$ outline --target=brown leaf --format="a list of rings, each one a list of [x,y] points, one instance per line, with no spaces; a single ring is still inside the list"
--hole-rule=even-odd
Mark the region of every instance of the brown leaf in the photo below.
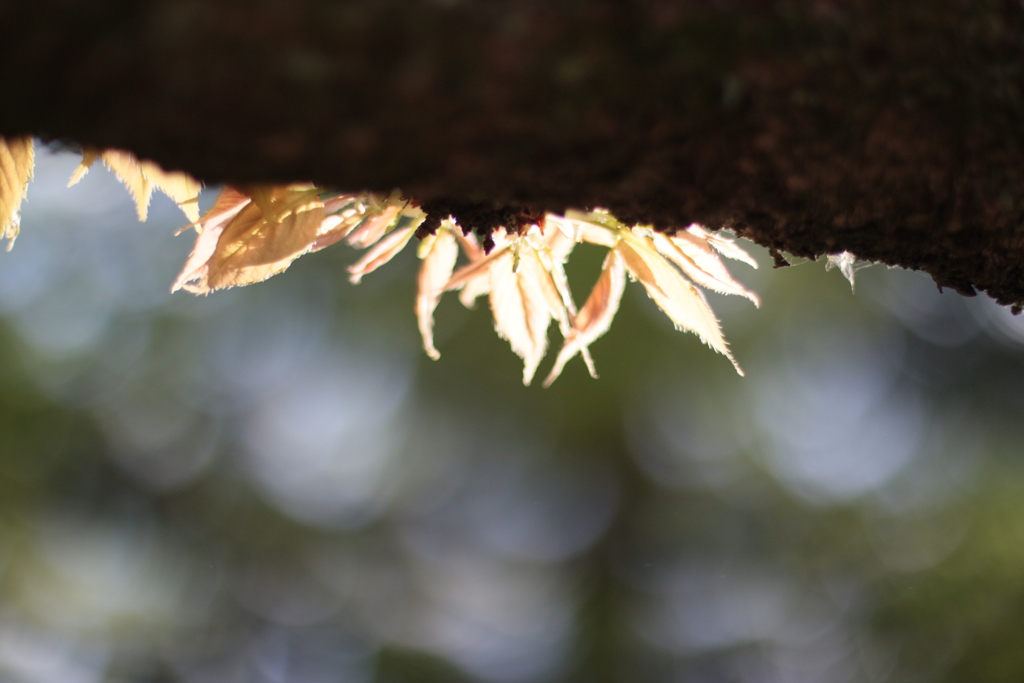
[[[649,238],[637,235],[630,231],[624,231],[616,250],[621,255],[630,274],[644,285],[649,295],[678,328],[694,332],[709,346],[729,358],[739,374],[744,374],[729,351],[717,320],[701,294],[682,274],[660,255]]]
[[[420,256],[422,263],[418,276],[418,291],[416,301],[416,310],[419,329],[422,337],[424,349],[429,357],[436,360],[440,357],[433,340],[434,312],[451,277],[458,256],[459,246],[451,228],[442,225],[433,236],[429,236],[421,243]]]
[[[554,365],[543,386],[548,387],[559,377],[566,363],[578,353],[587,350],[590,344],[607,332],[619,307],[626,282],[626,272],[623,258],[613,249],[607,255],[600,275],[583,307],[575,317],[573,327],[565,340]],[[591,375],[596,379],[597,375],[591,362],[587,364]]]
[[[0,239],[8,239],[7,251],[10,251],[20,231],[20,207],[25,195],[34,170],[34,144],[31,135],[9,139],[0,137]]]
[[[217,289],[259,282],[286,269],[296,257],[309,250],[324,219],[323,205],[318,196],[319,190],[308,184],[274,187],[269,194],[268,217],[256,202],[245,203],[233,216],[229,210],[222,214],[223,220],[212,220],[205,223],[190,257],[172,290],[183,288],[196,294],[205,293]]]

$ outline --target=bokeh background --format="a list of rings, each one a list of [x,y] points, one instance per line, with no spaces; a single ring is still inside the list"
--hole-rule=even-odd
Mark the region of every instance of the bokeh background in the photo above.
[[[729,267],[765,301],[759,310],[743,300],[709,295],[747,378],[691,336],[675,332],[638,285],[630,285],[614,327],[592,348],[602,378],[594,382],[576,359],[552,388],[522,387],[520,361],[494,333],[485,301],[472,312],[445,298],[436,316],[440,362],[422,354],[412,309],[417,262],[411,250],[354,288],[344,269],[360,255],[343,245],[300,259],[288,272],[262,284],[200,298],[167,290],[191,248],[191,235],[172,236],[186,220],[170,202],[156,197],[149,224],[138,224],[127,192],[99,166],[74,188],[64,187],[78,159],[72,154],[42,153],[23,213],[23,233],[13,251],[0,257],[0,681],[69,683],[185,681],[198,683],[673,682],[699,683],[1020,682],[1024,672],[1024,321],[986,300],[939,292],[926,276],[877,266],[860,271],[855,295],[840,274],[814,262],[774,271],[766,254],[750,244],[762,268]],[[569,265],[578,301],[598,274],[602,251],[582,246]]]

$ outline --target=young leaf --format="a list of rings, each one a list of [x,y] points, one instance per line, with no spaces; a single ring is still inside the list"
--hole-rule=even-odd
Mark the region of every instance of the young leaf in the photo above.
[[[575,354],[581,354],[591,375],[597,376],[588,346],[608,330],[621,301],[627,273],[639,281],[678,328],[696,332],[705,343],[728,357],[742,376],[742,372],[730,354],[717,321],[703,297],[683,273],[711,289],[758,299],[730,276],[719,255],[753,262],[736,244],[694,226],[670,238],[647,228],[628,228],[604,210],[568,213],[565,217],[550,215],[524,232],[494,231],[492,252],[485,254],[472,234],[465,234],[450,218],[421,243],[416,312],[425,351],[430,358],[440,358],[433,341],[434,313],[444,291],[460,290],[460,300],[469,308],[480,295],[488,294],[496,331],[524,361],[523,382],[529,385],[548,348],[547,331],[554,318],[565,340],[544,386],[552,384]],[[353,246],[373,248],[349,270],[353,283],[388,262],[408,244],[426,215],[396,192],[384,199],[371,194],[341,195],[321,202],[319,189],[307,184],[284,187],[226,188],[209,212],[193,224],[199,234],[191,256],[174,286],[198,293],[259,281],[285,269],[297,256],[346,238]],[[579,241],[610,247],[600,276],[581,311],[576,309],[563,265]],[[470,263],[455,271],[460,246]]]
[[[560,375],[566,363],[581,351],[586,353],[590,344],[607,332],[619,307],[626,282],[626,272],[622,257],[614,250],[610,250],[606,258],[600,275],[583,307],[575,317],[573,326],[566,338],[550,373],[543,383],[544,388],[550,386]],[[598,378],[591,361],[588,365],[591,377]]]
[[[251,203],[251,198],[235,188],[225,186],[218,195],[212,207],[198,220],[180,229],[178,235],[189,227],[194,227],[197,233],[201,233],[205,230],[221,227],[237,215],[247,204]]]
[[[401,213],[401,206],[387,206],[380,214],[367,216],[363,221],[348,237],[349,244],[357,248],[365,248],[379,241],[398,221]]]
[[[481,296],[488,294],[490,290],[490,283],[489,278],[484,272],[484,275],[468,279],[459,287],[451,287],[451,279],[445,289],[459,289],[459,300],[465,307],[471,309],[475,307],[476,300]],[[463,252],[472,264],[488,258],[477,241],[473,233],[464,234],[461,229],[454,222],[451,230]]]
[[[660,233],[653,233],[651,237],[658,251],[669,259],[697,284],[720,293],[737,295],[745,297],[752,301],[757,307],[760,303],[759,298],[733,279],[717,254],[707,241],[688,234],[686,238],[670,238]]]
[[[34,170],[34,144],[31,135],[10,139],[0,138],[0,239],[8,239],[7,251],[10,251],[20,231],[20,207],[25,195]]]
[[[198,236],[189,257],[171,288],[172,293],[182,288],[194,294],[206,294],[216,288],[211,285],[209,275],[211,263],[216,257],[220,242],[226,229],[237,230],[242,225],[255,226],[262,221],[262,213],[246,196],[246,201],[235,210],[222,213],[219,219],[215,218],[196,226]]]
[[[310,252],[318,251],[334,244],[347,236],[358,222],[341,215],[327,215],[318,231],[318,238],[310,248]]]
[[[141,161],[140,163],[143,173],[152,185],[175,202],[189,220],[194,221],[199,218],[199,194],[201,190],[200,182],[183,172],[167,172],[155,163],[148,161]]]
[[[359,261],[348,268],[350,275],[350,281],[354,284],[358,284],[364,275],[368,274],[390,261],[406,246],[415,232],[416,226],[413,225],[394,230],[380,241]]]
[[[678,328],[694,332],[709,346],[727,357],[733,364],[739,374],[744,374],[729,351],[716,318],[699,291],[660,255],[650,239],[636,234],[631,231],[622,231],[622,237],[616,249],[623,259],[629,273],[643,284],[649,295]]]
[[[551,247],[538,250],[537,254],[540,259],[561,299],[563,316],[557,317],[563,338],[567,338],[570,334],[577,315],[577,310],[572,296],[564,266],[565,262],[576,242],[565,235],[564,231],[559,231],[557,235],[545,235],[545,240]],[[596,369],[588,347],[585,345],[579,350],[591,376],[596,377]]]
[[[102,160],[127,188],[135,201],[139,220],[146,221],[148,216],[148,209],[153,189],[153,185],[144,173],[137,159],[131,154],[117,150],[106,150],[101,155]]]
[[[71,187],[75,185],[84,177],[95,161],[100,155],[100,151],[93,148],[86,147],[81,151],[82,159],[78,166],[70,178],[67,187]]]
[[[318,196],[318,190],[310,185],[292,185],[273,188],[269,195],[268,217],[256,202],[244,203],[241,209],[233,213],[226,211],[221,214],[225,220],[210,220],[205,223],[191,255],[172,290],[183,288],[198,295],[217,289],[248,284],[263,280],[286,269],[294,259],[307,251],[316,240],[324,217],[323,205]]]
[[[490,253],[464,266],[455,272],[445,287],[445,291],[462,290],[470,290],[474,292],[472,298],[467,301],[460,298],[466,307],[470,308],[477,297],[490,292],[491,287],[490,274],[490,269],[495,262],[507,256],[511,257],[510,251],[511,243],[505,241],[503,235],[495,234],[496,243],[501,242],[500,246],[496,246]]]
[[[459,299],[463,306],[469,309],[474,309],[476,305],[476,301],[482,296],[490,294],[490,280],[489,275],[485,272],[483,276],[468,280],[465,284],[459,291]]]
[[[732,239],[725,236],[719,232],[713,233],[706,230],[697,225],[691,225],[687,230],[677,233],[676,237],[684,238],[688,234],[700,239],[706,240],[714,249],[727,258],[740,261],[756,269],[758,265],[756,261]]]
[[[318,237],[310,249],[311,252],[320,250],[332,245],[348,236],[366,217],[366,209],[357,195],[341,195],[324,201],[324,208],[326,216],[318,232]]]
[[[528,239],[538,250],[551,255],[557,261],[563,264],[567,261],[577,242],[574,234],[568,234],[555,223],[549,226],[546,216],[541,225],[531,229],[527,234]]]
[[[419,254],[422,261],[418,276],[418,291],[416,301],[416,313],[425,351],[430,358],[436,360],[440,357],[433,341],[434,313],[447,284],[451,277],[458,255],[459,247],[452,229],[459,230],[454,226],[442,225],[434,235],[429,236],[422,242]]]
[[[203,216],[201,220],[179,230],[177,235],[189,227],[194,227],[199,235],[190,256],[172,287],[172,292],[182,288],[195,293],[206,293],[202,289],[188,283],[204,281],[209,269],[208,263],[215,253],[219,239],[225,227],[247,206],[251,203],[251,199],[234,188],[224,187],[218,196],[213,206]]]
[[[471,262],[478,261],[486,256],[482,248],[477,241],[474,233],[465,233],[453,220],[450,230],[458,242],[463,252]]]
[[[154,162],[138,159],[129,152],[110,149],[101,151],[87,148],[82,151],[82,160],[69,181],[69,187],[79,182],[97,158],[101,158],[128,189],[136,203],[139,220],[144,222],[148,216],[148,208],[153,190],[158,189],[178,204],[190,221],[195,222],[199,219],[198,196],[201,188],[199,182],[184,172],[167,172]]]
[[[535,254],[542,268],[547,274],[544,284],[549,296],[553,296],[557,303],[552,305],[552,314],[559,322],[561,331],[564,337],[569,331],[572,320],[577,314],[576,307],[569,288],[567,276],[564,269],[564,263],[568,255],[567,251],[560,250],[557,240],[550,240],[557,243],[551,248],[545,246],[535,250]]]
[[[539,283],[538,263],[535,258],[522,258],[518,272],[513,271],[513,252],[506,249],[499,257],[491,262],[488,269],[490,276],[490,302],[496,330],[499,336],[509,342],[513,351],[524,360],[523,385],[529,385],[547,349],[547,331],[551,318],[545,295]]]
[[[568,211],[565,217],[560,220],[560,224],[567,222],[572,225],[577,241],[614,248],[618,241],[618,232],[630,229],[618,221],[608,213],[599,211],[590,212]]]
[[[558,322],[562,334],[567,334],[571,324],[570,313],[562,294],[548,266],[553,265],[552,260],[543,258],[538,250],[529,246],[525,246],[520,252],[520,270],[526,269],[526,274],[532,278],[550,317]]]
[[[825,267],[827,272],[833,268],[838,268],[851,285],[851,291],[855,290],[855,279],[856,271],[860,269],[863,265],[858,265],[856,257],[847,250],[838,254],[828,255]]]

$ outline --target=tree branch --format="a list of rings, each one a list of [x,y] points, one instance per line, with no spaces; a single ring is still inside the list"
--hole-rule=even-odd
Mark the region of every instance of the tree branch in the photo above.
[[[1013,0],[636,0],[580,2],[576,0],[38,0],[0,5],[0,26],[7,28],[0,49],[0,134],[33,133],[52,140],[126,149],[211,182],[311,181],[345,190],[402,188],[409,196],[472,221],[601,205],[622,219],[668,229],[700,223],[712,228],[728,227],[768,247],[807,257],[848,250],[863,258],[928,271],[939,283],[967,294],[980,287],[1003,303],[1024,304],[1024,8]]]

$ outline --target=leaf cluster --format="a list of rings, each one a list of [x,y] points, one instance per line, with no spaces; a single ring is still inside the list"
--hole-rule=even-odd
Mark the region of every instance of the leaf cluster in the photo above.
[[[145,220],[153,190],[162,191],[182,209],[197,235],[191,254],[172,287],[198,294],[259,282],[283,271],[298,257],[343,241],[367,253],[348,269],[353,284],[388,262],[408,245],[417,232],[427,233],[417,249],[421,264],[415,308],[425,351],[434,360],[440,356],[433,339],[434,312],[444,293],[455,290],[464,306],[472,307],[478,298],[487,295],[496,331],[524,361],[523,383],[529,385],[548,350],[548,330],[554,321],[564,341],[544,385],[549,387],[572,358],[580,354],[592,377],[598,377],[589,346],[607,332],[618,309],[628,279],[637,280],[678,329],[693,332],[706,344],[728,358],[742,375],[725,342],[719,323],[697,285],[725,294],[742,295],[758,305],[758,298],[729,275],[721,256],[757,265],[734,241],[693,225],[670,236],[643,226],[627,226],[603,210],[540,215],[532,223],[498,227],[478,241],[472,226],[459,226],[452,217],[431,217],[416,203],[396,192],[386,197],[370,193],[334,194],[309,183],[224,187],[211,208],[200,217],[198,201],[201,184],[183,172],[170,172],[121,150],[86,149],[69,185],[77,183],[97,160],[102,160],[132,193],[140,220]],[[0,236],[14,240],[19,230],[18,211],[33,170],[33,139],[0,140]],[[564,268],[576,245],[584,242],[609,249],[600,274],[582,306],[577,308]]]

